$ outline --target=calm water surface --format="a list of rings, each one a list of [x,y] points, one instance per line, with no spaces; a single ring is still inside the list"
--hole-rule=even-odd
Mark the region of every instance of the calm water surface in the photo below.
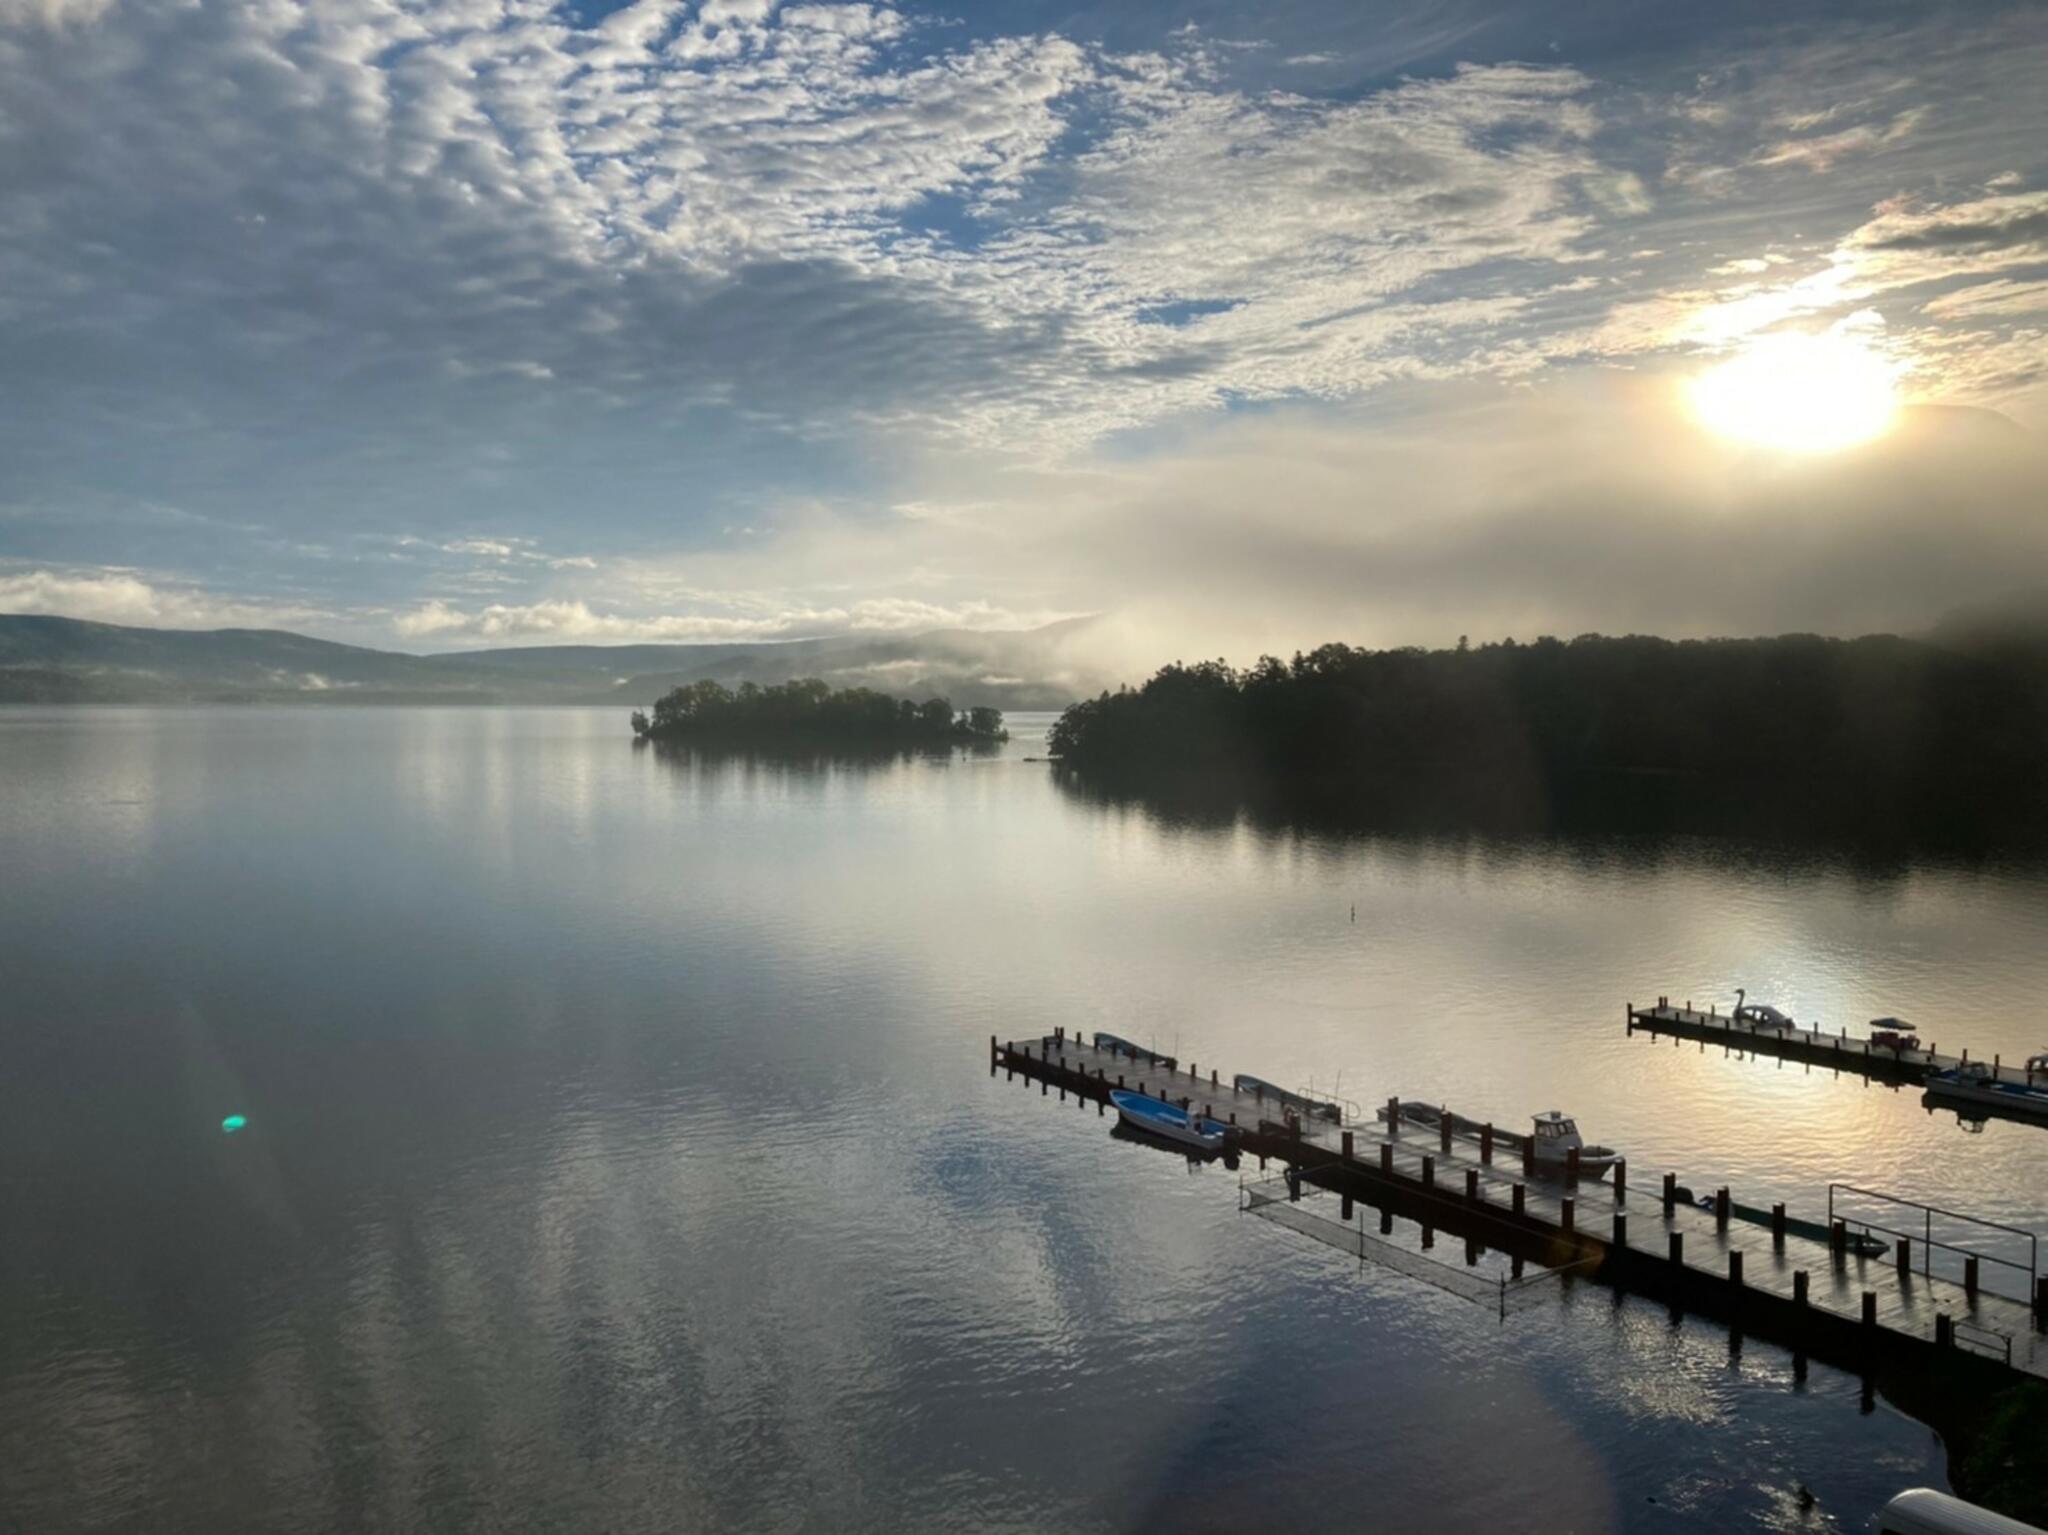
[[[1236,1176],[1111,1139],[1105,1121],[986,1073],[987,1036],[1108,1028],[1203,1062],[1376,1100],[1398,1091],[1503,1120],[1559,1105],[1636,1164],[1815,1214],[1843,1178],[2048,1230],[2048,1132],[1998,1123],[1973,1136],[1908,1092],[1624,1036],[1624,1000],[1762,998],[1830,1025],[1902,1013],[1944,1043],[2015,1057],[2048,1043],[2048,880],[2022,869],[1860,866],[1714,845],[1308,838],[1174,825],[1070,796],[1031,762],[1031,726],[1001,759],[820,767],[681,760],[633,746],[618,711],[0,710],[0,1526],[15,1529],[1129,1530],[1152,1524],[1603,1531],[1856,1529],[1898,1487],[1943,1482],[1940,1446],[1847,1377],[1751,1341],[1586,1287],[1502,1323],[1491,1312],[1236,1214]]]

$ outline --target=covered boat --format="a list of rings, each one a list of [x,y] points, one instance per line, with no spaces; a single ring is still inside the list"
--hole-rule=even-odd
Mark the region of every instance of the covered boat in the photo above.
[[[1305,1119],[1319,1119],[1335,1124],[1342,1124],[1344,1111],[1336,1101],[1287,1090],[1250,1074],[1238,1073],[1233,1079],[1233,1085],[1240,1092],[1253,1093],[1264,1101],[1271,1101]]]
[[[1174,1069],[1178,1065],[1175,1057],[1161,1054],[1105,1031],[1096,1031],[1093,1036],[1094,1047],[1128,1057],[1133,1060],[1145,1060],[1168,1070]]]
[[[1117,1109],[1121,1120],[1135,1129],[1202,1150],[1223,1150],[1228,1127],[1212,1119],[1188,1111],[1175,1104],[1143,1094],[1120,1089],[1110,1092],[1110,1100]]]

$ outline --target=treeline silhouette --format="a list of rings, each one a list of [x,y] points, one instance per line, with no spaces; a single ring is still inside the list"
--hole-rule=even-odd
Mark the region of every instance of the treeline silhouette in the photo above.
[[[1371,652],[1338,644],[1240,669],[1219,661],[1164,666],[1146,683],[1071,705],[1047,740],[1073,786],[1095,797],[1139,800],[1196,817],[1239,803],[1270,819],[1643,830],[1762,831],[1899,840],[2042,841],[2048,822],[2048,650],[2035,646],[1987,647],[1971,653],[1886,635],[1845,641],[1792,634],[1772,639],[1681,641],[1629,636]]]
[[[631,720],[636,735],[651,740],[749,747],[864,751],[996,744],[1008,739],[1000,709],[977,707],[957,713],[946,698],[936,697],[917,703],[865,688],[834,689],[819,679],[801,679],[764,687],[748,681],[733,691],[709,679],[676,687],[657,700],[651,716],[635,710]]]

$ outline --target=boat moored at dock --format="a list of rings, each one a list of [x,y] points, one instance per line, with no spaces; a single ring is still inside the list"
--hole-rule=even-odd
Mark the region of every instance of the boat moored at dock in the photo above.
[[[1202,1150],[1222,1151],[1228,1135],[1228,1126],[1168,1102],[1139,1093],[1119,1089],[1109,1092],[1110,1102],[1115,1106],[1123,1123],[1143,1132]]]
[[[1739,988],[1736,993],[1736,1006],[1732,1015],[1736,1024],[1757,1031],[1782,1031],[1796,1027],[1795,1020],[1768,1003],[1747,1003],[1745,990]]]
[[[1251,1093],[1263,1102],[1273,1102],[1303,1118],[1321,1120],[1333,1124],[1342,1124],[1343,1109],[1336,1101],[1290,1091],[1252,1075],[1240,1073],[1234,1076],[1233,1084],[1237,1091]]]
[[[1142,1060],[1154,1063],[1165,1069],[1171,1070],[1178,1064],[1175,1057],[1161,1054],[1105,1031],[1095,1031],[1093,1041],[1097,1049],[1107,1050],[1135,1061]]]
[[[1994,1066],[1975,1061],[1928,1073],[1924,1084],[1927,1095],[1937,1100],[1980,1105],[2010,1114],[2048,1121],[2048,1052],[2028,1059],[2025,1082],[2005,1080]]]
[[[1463,1139],[1476,1140],[1489,1131],[1493,1140],[1519,1153],[1528,1150],[1538,1171],[1564,1177],[1576,1150],[1579,1176],[1598,1181],[1625,1158],[1611,1148],[1585,1143],[1572,1117],[1552,1109],[1533,1116],[1533,1134],[1526,1136],[1492,1128],[1454,1113],[1449,1115],[1451,1133]],[[1445,1114],[1434,1105],[1405,1101],[1397,1105],[1401,1121],[1440,1130]],[[1378,1110],[1380,1120],[1389,1120],[1388,1108]]]

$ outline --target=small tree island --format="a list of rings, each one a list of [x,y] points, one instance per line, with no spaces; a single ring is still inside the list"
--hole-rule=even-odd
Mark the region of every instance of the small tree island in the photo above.
[[[948,699],[934,696],[920,704],[865,688],[832,689],[820,679],[801,679],[765,687],[747,681],[733,691],[710,679],[680,686],[658,699],[651,715],[635,710],[631,720],[636,736],[656,741],[729,746],[877,750],[943,748],[1000,744],[1008,739],[1000,709],[978,706],[957,713]]]

